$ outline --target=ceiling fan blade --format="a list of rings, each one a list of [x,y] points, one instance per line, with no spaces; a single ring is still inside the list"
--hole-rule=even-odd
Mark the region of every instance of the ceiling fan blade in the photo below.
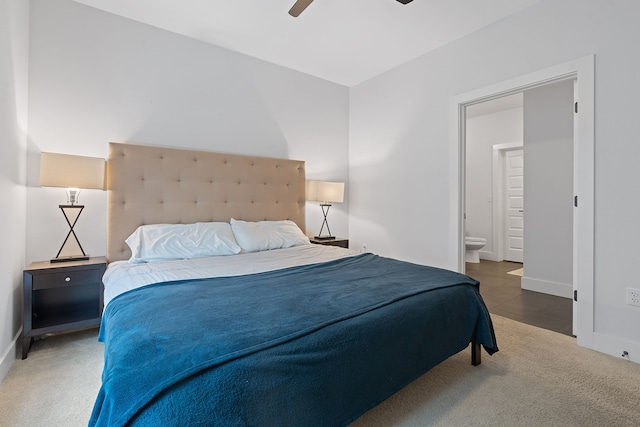
[[[313,1],[314,0],[297,0],[296,2],[291,8],[288,13],[292,16],[294,17],[298,17]]]
[[[407,4],[411,2],[412,1],[414,0],[396,0],[399,2],[406,5]]]

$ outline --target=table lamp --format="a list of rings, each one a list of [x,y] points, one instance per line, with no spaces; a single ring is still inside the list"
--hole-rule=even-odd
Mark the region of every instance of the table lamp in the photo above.
[[[307,200],[314,201],[319,201],[323,213],[324,219],[318,236],[314,236],[315,239],[324,240],[335,239],[335,236],[332,236],[327,219],[327,216],[332,203],[342,203],[344,196],[344,183],[340,182],[312,181],[307,181]],[[326,224],[326,226],[328,235],[321,235]]]
[[[49,187],[60,187],[67,188],[67,204],[59,206],[70,228],[65,239],[56,256],[50,262],[58,262],[84,260],[89,259],[89,255],[85,253],[73,228],[85,206],[77,204],[80,189],[104,189],[105,159],[89,157],[43,152],[41,156],[39,185]]]

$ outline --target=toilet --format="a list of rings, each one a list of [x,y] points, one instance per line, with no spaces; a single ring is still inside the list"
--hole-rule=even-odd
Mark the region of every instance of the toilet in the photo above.
[[[477,237],[465,236],[465,261],[469,263],[480,263],[480,257],[479,250],[487,244],[487,240],[483,238]]]

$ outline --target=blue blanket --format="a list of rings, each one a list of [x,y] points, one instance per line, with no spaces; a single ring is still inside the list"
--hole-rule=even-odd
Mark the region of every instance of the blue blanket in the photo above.
[[[99,339],[105,343],[105,363],[103,381],[89,425],[105,426],[132,425],[185,425],[195,422],[209,425],[340,425],[352,420],[436,364],[466,347],[470,341],[480,342],[490,354],[497,351],[491,320],[477,289],[478,281],[457,273],[365,254],[353,258],[245,276],[160,283],[125,293],[110,302],[103,316]]]

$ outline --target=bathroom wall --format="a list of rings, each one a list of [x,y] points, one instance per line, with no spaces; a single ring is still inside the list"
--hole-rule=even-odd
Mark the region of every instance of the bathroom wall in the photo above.
[[[573,130],[574,119],[573,104],[573,79],[529,90],[524,93],[524,179],[525,193],[524,204],[525,208],[524,223],[524,273],[521,284],[523,289],[543,292],[565,297],[572,298],[573,282]]]
[[[522,142],[523,136],[523,108],[519,107],[468,118],[466,122],[466,216],[465,228],[469,235],[487,239],[487,244],[480,252],[480,258],[499,261],[496,251],[497,243],[493,239],[493,206],[495,198],[493,194],[493,146],[499,144]]]

